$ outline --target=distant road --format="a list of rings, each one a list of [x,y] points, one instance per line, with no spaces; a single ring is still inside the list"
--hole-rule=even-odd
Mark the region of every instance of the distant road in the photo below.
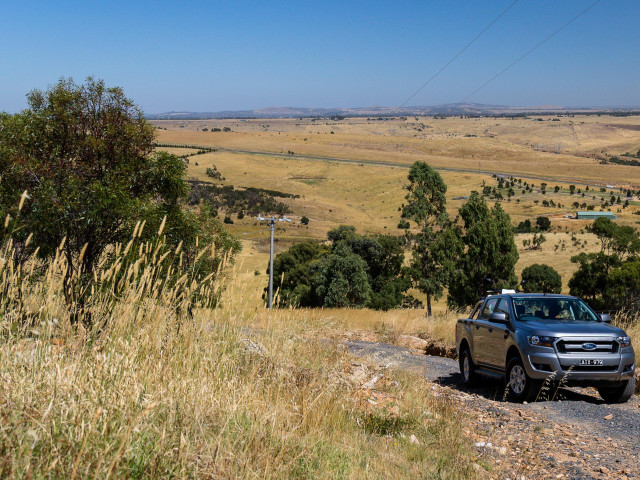
[[[280,158],[285,160],[292,159],[321,162],[379,166],[409,169],[411,165],[407,164],[372,160],[359,160],[333,157],[297,154],[286,154],[263,151],[236,149],[232,149],[220,147],[175,144],[175,147],[186,148],[214,148],[220,152]],[[562,177],[550,177],[526,175],[514,172],[504,172],[475,169],[470,169],[436,166],[431,167],[437,170],[453,172],[477,174],[491,175],[512,176],[516,178],[553,182],[553,181],[573,184],[578,186],[591,186],[604,187],[607,185],[595,183],[583,183],[570,178]]]

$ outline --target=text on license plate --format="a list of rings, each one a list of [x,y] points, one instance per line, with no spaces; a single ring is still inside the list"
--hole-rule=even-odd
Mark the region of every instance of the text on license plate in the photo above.
[[[602,366],[604,362],[600,359],[581,359],[580,361],[580,365],[583,366]]]

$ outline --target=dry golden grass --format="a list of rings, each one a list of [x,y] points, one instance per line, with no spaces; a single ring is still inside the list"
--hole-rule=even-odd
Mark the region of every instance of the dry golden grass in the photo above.
[[[520,257],[516,267],[516,272],[519,277],[523,269],[535,263],[540,263],[553,266],[562,277],[563,285],[563,293],[569,293],[568,282],[578,266],[571,262],[571,257],[583,252],[588,253],[600,251],[600,243],[595,235],[587,233],[582,234],[578,233],[574,234],[561,232],[545,233],[546,240],[539,249],[534,250],[523,248],[522,240],[533,238],[533,234],[519,234],[515,236]]]
[[[384,121],[353,118],[338,122],[291,119],[191,121],[180,122],[164,121],[153,122],[169,129],[159,131],[159,141],[169,143],[187,143],[283,153],[291,151],[295,153],[409,164],[421,159],[435,166],[477,169],[515,174],[551,177],[559,180],[617,185],[640,184],[640,173],[636,167],[613,165],[602,165],[593,159],[594,155],[636,152],[640,146],[640,120],[636,117],[605,117],[577,116],[553,121],[551,117],[544,117],[542,122],[525,119],[488,118],[435,120],[431,118]],[[216,133],[196,131],[204,125],[212,128],[213,124],[231,127],[232,131]],[[178,128],[178,123],[183,123],[185,128]]]
[[[139,262],[134,258],[124,266],[128,283],[115,300],[107,302],[97,290],[85,304],[93,319],[105,319],[96,329],[70,323],[71,312],[62,292],[63,265],[58,258],[45,266],[46,275],[19,272],[5,259],[1,262],[2,309],[0,313],[0,432],[0,478],[354,478],[413,478],[419,476],[460,479],[477,477],[471,442],[465,436],[459,414],[446,399],[429,396],[427,383],[417,374],[386,372],[376,394],[386,400],[374,409],[349,356],[331,342],[321,341],[341,326],[337,312],[283,310],[270,313],[247,306],[238,280],[230,279],[219,309],[197,309],[191,318],[180,307],[182,290],[167,290],[157,295],[141,295],[141,287],[159,268],[158,258],[138,271]],[[361,373],[376,372],[376,365],[357,367]],[[2,258],[11,259],[11,248],[7,244]],[[420,444],[408,441],[413,434]]]

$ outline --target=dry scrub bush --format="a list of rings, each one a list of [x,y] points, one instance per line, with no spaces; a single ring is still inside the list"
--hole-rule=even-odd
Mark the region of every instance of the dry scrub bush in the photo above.
[[[65,266],[60,256],[40,263],[34,258],[17,267],[11,260],[11,241],[4,242],[0,277],[1,284],[0,311],[0,478],[167,478],[394,478],[428,476],[435,478],[473,478],[475,473],[460,417],[448,401],[428,396],[426,381],[407,374],[397,374],[398,383],[388,382],[386,388],[399,407],[394,410],[364,410],[356,398],[362,387],[344,372],[352,360],[334,344],[321,341],[325,325],[309,322],[305,311],[285,311],[276,316],[232,311],[234,291],[227,291],[221,308],[207,308],[219,298],[220,275],[201,281],[187,271],[172,277],[171,268],[181,269],[179,252],[164,247],[160,237],[156,243],[116,247],[87,283],[77,282],[74,288],[83,289],[84,313],[91,313],[92,323],[74,322],[73,308],[64,289]],[[258,316],[265,317],[260,331],[237,325]],[[408,441],[413,433],[421,444]]]

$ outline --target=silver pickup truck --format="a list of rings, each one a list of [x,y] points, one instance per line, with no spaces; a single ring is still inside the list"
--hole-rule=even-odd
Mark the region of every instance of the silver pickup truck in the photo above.
[[[480,375],[505,379],[510,399],[520,402],[536,400],[546,378],[551,386],[559,384],[596,387],[606,403],[625,403],[633,394],[635,386],[635,355],[630,339],[623,330],[610,324],[610,317],[605,314],[596,314],[582,299],[564,295],[513,293],[488,295],[474,307],[469,318],[458,320],[456,328],[456,343],[460,367],[464,382],[470,384],[475,383]]]

